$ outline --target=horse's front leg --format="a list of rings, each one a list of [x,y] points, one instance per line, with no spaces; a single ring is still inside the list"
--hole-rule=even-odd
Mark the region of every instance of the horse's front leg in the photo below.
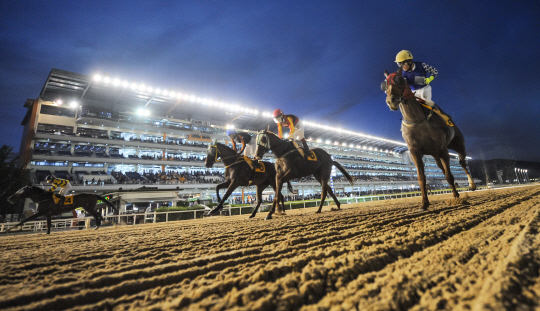
[[[262,202],[262,194],[263,190],[267,187],[267,184],[261,184],[257,186],[257,195],[256,193],[257,199],[257,204],[253,212],[250,216],[249,218],[253,218],[255,217]]]
[[[46,217],[47,221],[47,234],[50,234],[52,222],[51,215],[47,215]]]
[[[421,211],[426,211],[429,206],[430,205],[427,194],[426,187],[426,180],[424,168],[424,164],[422,158],[422,154],[418,153],[419,152],[414,152],[411,150],[410,154],[412,159],[414,162],[417,169],[417,176],[422,195],[422,204],[420,208]]]
[[[223,209],[223,205],[224,203],[238,186],[235,180],[231,180],[230,182],[229,180],[229,186],[225,194],[216,207],[215,207],[206,214],[208,216],[215,215],[220,211]],[[223,184],[219,184],[221,185],[225,184],[224,182]]]
[[[225,183],[221,183],[216,186],[216,192],[218,201],[222,201],[221,200],[219,193],[220,189],[227,188],[228,188],[231,182],[230,180],[228,181],[223,182]]]

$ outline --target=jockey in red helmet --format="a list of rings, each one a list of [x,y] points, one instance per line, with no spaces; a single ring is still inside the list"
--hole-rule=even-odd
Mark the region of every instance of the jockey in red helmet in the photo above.
[[[303,127],[299,126],[300,127],[295,127],[299,122],[299,118],[293,114],[285,115],[281,109],[276,109],[273,113],[274,120],[277,124],[278,128],[278,136],[283,139],[283,127],[288,127],[290,130],[289,137],[290,141],[296,139],[301,141],[303,145],[303,148],[305,152],[305,156],[306,160],[310,153],[309,148],[306,141],[304,137],[304,131]]]

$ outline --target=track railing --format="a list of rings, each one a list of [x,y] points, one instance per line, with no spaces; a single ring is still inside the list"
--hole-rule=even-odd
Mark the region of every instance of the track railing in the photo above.
[[[102,225],[133,225],[151,223],[158,223],[183,220],[190,220],[202,218],[207,210],[201,209],[195,209],[193,210],[140,213],[103,216],[104,220]],[[93,217],[86,217],[84,218],[54,219],[51,223],[51,231],[79,230],[88,229],[94,226],[95,222]],[[339,198],[340,203],[347,204],[387,200],[421,196],[421,192],[410,192],[412,193],[389,194],[385,194],[370,196]],[[46,220],[37,220],[25,223],[22,227],[16,229],[12,232],[18,232],[22,231],[31,232],[42,232],[47,230],[47,225]],[[221,211],[221,215],[225,216],[229,216],[251,214],[255,206],[232,206],[228,205]],[[320,204],[321,200],[305,200],[297,201],[285,202],[285,210],[316,207]],[[14,227],[18,222],[10,222],[8,223],[0,223],[0,233],[4,233],[10,228]],[[437,190],[430,193],[435,195],[452,193],[452,190]],[[271,206],[271,204],[262,204],[259,211],[267,211]],[[327,199],[326,199],[323,206],[328,206],[333,205],[333,201]],[[479,189],[487,189],[487,187],[480,187]]]

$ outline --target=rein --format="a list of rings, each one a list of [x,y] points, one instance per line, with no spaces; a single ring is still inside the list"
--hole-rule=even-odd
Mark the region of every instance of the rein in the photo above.
[[[412,99],[416,99],[414,94],[411,90],[406,81],[405,80],[405,84],[403,88],[398,87],[394,82],[393,84],[393,79],[397,74],[398,73],[394,73],[394,74],[388,76],[387,80],[388,84],[398,89],[403,94],[400,96],[398,96],[398,99],[399,103],[405,105],[405,101]],[[431,108],[430,111],[428,115],[426,116],[424,121],[417,123],[410,122],[405,120],[406,119],[402,119],[402,124],[408,127],[413,127],[421,125],[429,121],[433,114],[433,110]],[[392,83],[388,83],[391,81]]]
[[[215,159],[214,161],[215,163],[220,162],[225,162],[224,160],[235,157],[237,158],[241,157],[240,158],[239,161],[233,163],[225,166],[227,168],[242,162],[245,161],[241,156],[237,154],[225,157],[222,157],[221,154],[217,145],[213,145],[212,147],[215,147],[216,151]]]

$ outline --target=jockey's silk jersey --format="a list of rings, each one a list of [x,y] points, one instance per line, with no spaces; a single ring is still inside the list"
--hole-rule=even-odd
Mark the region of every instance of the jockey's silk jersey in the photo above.
[[[285,121],[285,122],[277,124],[278,128],[278,134],[280,138],[283,138],[283,131],[282,127],[284,126],[290,128],[290,131],[289,136],[291,136],[295,131],[295,125],[299,122],[299,118],[297,116],[293,115],[284,115]]]
[[[56,179],[53,179],[52,186],[48,191],[50,192],[54,192],[55,191],[57,187],[63,188],[67,187],[65,186],[70,182],[67,180],[58,178],[54,178]]]
[[[438,73],[436,69],[424,63],[420,62],[414,62],[413,70],[409,71],[403,71],[402,75],[407,81],[407,82],[411,88],[411,90],[415,90],[420,89],[426,86],[424,79],[427,78],[427,73],[431,73],[431,76],[436,77]]]

